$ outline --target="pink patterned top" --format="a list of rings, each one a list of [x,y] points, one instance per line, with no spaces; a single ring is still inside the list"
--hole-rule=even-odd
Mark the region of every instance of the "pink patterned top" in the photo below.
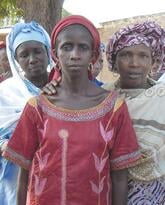
[[[27,104],[22,115],[20,120],[4,154],[5,157],[12,160],[25,168],[30,170],[27,200],[27,205],[88,205],[111,205],[111,188],[110,169],[113,170],[123,169],[134,165],[140,157],[140,155],[135,135],[125,102],[117,98],[116,94],[111,93],[103,102],[93,108],[82,110],[71,110],[60,108],[52,104],[42,95],[38,98],[32,98]]]

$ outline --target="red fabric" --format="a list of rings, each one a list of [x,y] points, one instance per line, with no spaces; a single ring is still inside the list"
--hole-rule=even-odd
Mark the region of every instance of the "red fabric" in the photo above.
[[[89,20],[82,16],[77,15],[73,15],[62,19],[62,20],[58,22],[54,28],[52,33],[51,36],[51,55],[54,61],[56,62],[56,58],[54,54],[55,44],[57,36],[62,30],[68,26],[75,24],[79,24],[82,25],[88,29],[92,36],[94,40],[94,50],[96,51],[96,55],[93,61],[94,64],[99,55],[100,49],[100,37],[97,29]],[[57,80],[61,74],[58,68],[54,69],[53,69],[50,76],[50,80]],[[90,80],[92,80],[92,75],[90,71],[89,71],[88,75]]]
[[[4,41],[0,41],[0,49],[5,48],[6,48],[6,45]]]
[[[57,80],[61,75],[59,72],[59,70],[57,68],[53,67],[50,72],[49,75],[49,82],[53,80]]]
[[[4,81],[5,79],[3,74],[0,74],[0,82]]]
[[[56,58],[54,54],[55,44],[57,36],[62,30],[68,26],[75,24],[79,24],[82,25],[88,29],[92,36],[94,41],[94,49],[96,52],[95,59],[94,57],[93,63],[95,63],[99,55],[100,49],[100,37],[97,29],[89,20],[82,16],[77,15],[73,15],[64,18],[56,24],[51,35],[51,55],[54,61],[56,62]],[[61,74],[59,70],[58,71],[58,67],[57,69],[52,70],[51,77],[50,75],[50,80],[57,80],[58,78]],[[90,71],[89,74],[89,79],[92,80],[92,75]]]
[[[28,201],[26,205],[41,205],[64,204],[71,205],[75,204],[88,205],[94,205],[98,204],[105,205],[111,205],[110,199],[111,193],[110,169],[116,170],[131,166],[139,159],[140,155],[137,151],[138,147],[131,121],[129,117],[127,108],[125,103],[121,104],[118,109],[113,112],[116,99],[116,95],[111,94],[100,104],[92,109],[76,111],[65,109],[60,109],[49,102],[42,95],[39,100],[39,107],[34,99],[27,104],[16,128],[14,134],[8,144],[9,149],[5,152],[5,156],[11,159],[16,163],[26,168],[30,167]]]

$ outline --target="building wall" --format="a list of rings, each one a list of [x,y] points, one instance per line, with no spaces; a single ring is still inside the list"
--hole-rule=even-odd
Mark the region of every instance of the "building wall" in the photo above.
[[[1,28],[0,29],[0,41],[5,41],[6,39],[6,35],[10,32],[11,28],[9,27],[3,28],[5,27]]]
[[[165,28],[165,13],[161,13],[157,14],[143,16],[140,16],[118,20],[110,21],[99,24],[102,26],[99,28],[98,29],[101,37],[101,41],[106,45],[111,35],[118,30],[123,27],[125,27],[131,24],[140,23],[145,21],[148,20],[154,21],[160,25],[164,28]],[[108,72],[108,68],[105,57],[104,55],[104,67],[102,71],[99,76],[99,79],[104,82],[107,82],[116,80],[118,76],[117,74],[114,74],[109,71]]]
[[[0,34],[0,41],[5,41],[6,38],[6,34]]]

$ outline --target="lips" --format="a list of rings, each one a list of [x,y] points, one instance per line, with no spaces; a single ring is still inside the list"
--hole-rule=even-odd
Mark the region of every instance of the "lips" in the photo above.
[[[68,67],[81,67],[81,65],[71,65]]]
[[[30,67],[29,70],[35,71],[36,70],[37,71],[41,69],[41,66],[37,66],[33,67]]]
[[[81,70],[82,66],[80,65],[70,65],[69,68],[70,70],[77,71]]]
[[[132,79],[136,79],[140,77],[141,77],[142,74],[140,73],[134,72],[130,72],[132,73],[128,73],[129,78]]]

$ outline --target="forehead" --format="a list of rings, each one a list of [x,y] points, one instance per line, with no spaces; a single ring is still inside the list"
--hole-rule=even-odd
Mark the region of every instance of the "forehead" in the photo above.
[[[143,44],[137,44],[139,45],[134,45],[126,47],[125,47],[118,52],[118,53],[125,52],[132,52],[130,53],[142,52],[151,53],[151,49],[145,45]]]
[[[61,40],[72,39],[76,40],[77,39],[81,40],[83,39],[89,41],[91,41],[92,43],[93,39],[92,36],[88,29],[82,25],[76,24],[74,25],[72,25],[68,26],[61,31],[58,35],[57,37],[57,41]]]
[[[42,42],[34,41],[28,41],[24,42],[17,47],[16,52],[17,53],[19,51],[31,49],[45,48],[44,44],[40,43]]]

